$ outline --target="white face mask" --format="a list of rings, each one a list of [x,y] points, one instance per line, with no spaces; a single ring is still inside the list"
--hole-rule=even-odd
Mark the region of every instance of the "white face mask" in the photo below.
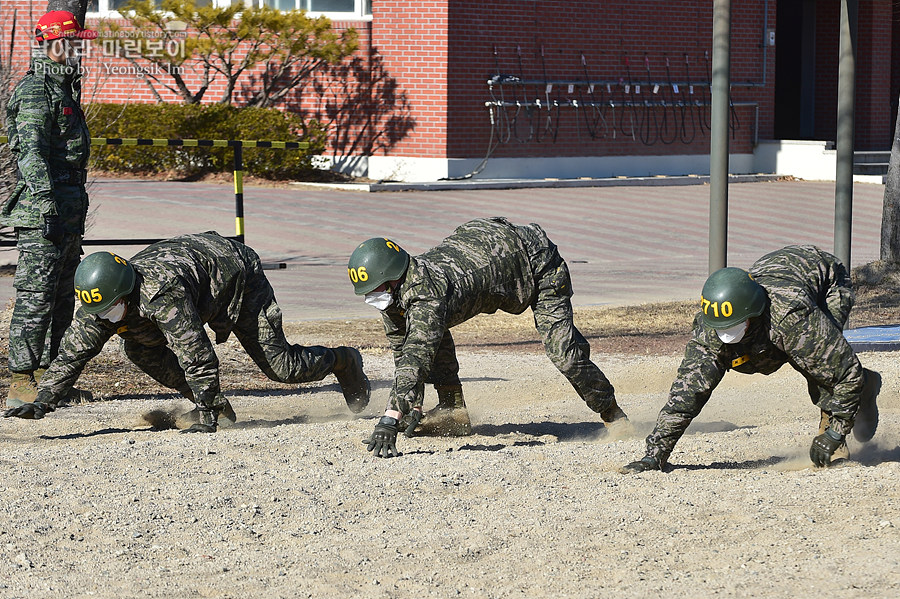
[[[120,300],[115,303],[110,307],[107,310],[97,313],[98,317],[106,320],[112,323],[116,323],[122,320],[125,314],[126,308],[125,302]]]
[[[735,344],[741,341],[747,331],[749,322],[748,320],[726,329],[716,329],[716,333],[722,342],[728,344]]]
[[[393,297],[391,292],[386,290],[381,292],[372,292],[365,295],[365,302],[381,311],[385,310],[393,303]]]

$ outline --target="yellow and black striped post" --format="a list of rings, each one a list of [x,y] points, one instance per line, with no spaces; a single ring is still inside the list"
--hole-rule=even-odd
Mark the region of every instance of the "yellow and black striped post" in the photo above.
[[[243,197],[243,145],[239,142],[233,148],[233,175],[235,195],[235,227],[237,240],[244,244],[244,220]]]
[[[243,185],[243,147],[286,149],[308,149],[308,142],[296,142],[249,140],[168,139],[148,138],[91,138],[91,145],[149,146],[168,147],[231,147],[233,151],[233,168],[235,199],[235,217],[236,239],[243,243],[245,236],[244,226]],[[156,239],[120,239],[116,240],[83,240],[83,245],[146,245],[162,240]],[[15,245],[15,242],[0,241],[0,245]],[[0,136],[0,143],[7,143],[7,136]]]

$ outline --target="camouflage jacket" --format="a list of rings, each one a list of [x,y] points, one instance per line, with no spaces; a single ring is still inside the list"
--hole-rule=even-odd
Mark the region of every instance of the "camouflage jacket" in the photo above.
[[[73,210],[86,212],[87,208],[81,197],[84,187],[79,173],[87,166],[90,150],[90,137],[83,112],[80,106],[80,76],[69,68],[54,62],[41,52],[33,56],[31,68],[16,86],[7,107],[7,123],[10,148],[17,162],[19,177],[11,195],[0,206],[0,226],[39,228],[43,223],[43,216],[59,214],[67,221],[67,207],[58,205],[65,194],[55,194],[56,186],[76,186],[82,193],[74,194],[77,205]]]
[[[539,237],[533,226],[519,228],[503,218],[476,219],[460,226],[437,246],[419,256],[411,257],[405,278],[395,296],[395,301],[383,314],[385,331],[394,353],[395,378],[391,394],[391,407],[405,413],[422,404],[421,383],[428,377],[443,336],[448,329],[481,313],[493,313],[499,310],[515,314],[522,313],[534,300],[536,292],[532,256],[538,251]]]
[[[823,392],[818,406],[833,415],[832,428],[845,435],[851,430],[863,384],[863,369],[855,353],[843,335],[842,330],[853,304],[854,298],[847,272],[835,257],[812,246],[789,246],[761,257],[749,269],[750,274],[767,292],[769,307],[759,318],[751,320],[751,327],[738,344],[724,344],[714,331],[701,324],[699,313],[694,321],[692,337],[689,341],[666,405],[661,409],[655,429],[647,438],[647,454],[665,464],[678,440],[709,399],[712,392],[729,369],[744,373],[772,374],[787,362]]]
[[[122,321],[115,324],[86,313],[80,306],[62,341],[59,354],[41,379],[39,390],[51,392],[55,401],[65,396],[74,384],[88,361],[99,354],[106,341],[116,334],[125,340],[151,347],[168,346],[176,355],[195,397],[205,392],[219,393],[218,359],[203,324],[207,324],[215,332],[217,344],[227,339],[241,310],[245,283],[249,274],[262,271],[258,256],[250,248],[212,232],[177,237],[153,244],[136,254],[130,261],[138,276],[135,288],[129,297],[127,313]]]

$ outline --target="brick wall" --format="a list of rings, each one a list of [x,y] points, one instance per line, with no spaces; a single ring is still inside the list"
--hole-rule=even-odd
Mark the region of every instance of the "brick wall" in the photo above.
[[[890,2],[859,2],[859,30],[862,34],[858,34],[855,107],[856,111],[855,142],[857,150],[890,148],[893,118],[891,112],[891,45],[884,42],[891,39],[893,10]]]
[[[502,90],[495,88],[494,98],[548,101],[566,104],[609,100],[606,85],[595,85],[593,96],[586,85],[554,85],[549,94],[543,81],[582,82],[586,80],[612,82],[609,88],[613,101],[620,104],[629,97],[634,102],[691,101],[683,84],[675,97],[668,82],[707,82],[707,53],[711,52],[712,3],[707,1],[528,2],[508,1],[486,3],[470,0],[451,3],[449,151],[451,156],[477,156],[486,150],[490,137],[490,122],[483,101],[491,99],[485,80],[499,73],[538,83],[522,86],[504,85]],[[708,134],[698,123],[696,110],[690,112],[681,131],[681,109],[606,109],[604,113],[568,107],[555,111],[510,108],[498,113],[495,134],[505,141],[496,149],[495,156],[681,154],[708,152]],[[760,137],[772,137],[774,79],[762,87],[762,2],[732,3],[732,99],[737,102],[757,102],[760,110]],[[737,122],[732,151],[751,152],[756,107],[736,107]],[[694,99],[709,99],[707,89],[696,85]],[[774,52],[767,52],[767,69],[774,69]],[[774,24],[774,3],[769,4],[769,21]],[[662,84],[657,94],[651,93],[656,84]],[[633,94],[639,84],[640,95]]]
[[[12,62],[13,70],[24,73],[28,66],[28,49],[32,39],[33,29],[37,21],[44,12],[47,2],[34,2],[23,0],[3,0],[0,4],[0,49],[4,62],[6,62],[12,44],[13,51]],[[13,36],[13,26],[15,26],[15,32]]]
[[[316,118],[328,124],[331,132],[332,154],[365,153],[377,148],[377,140],[372,131],[392,116],[391,110],[382,107],[373,111],[371,98],[383,90],[384,82],[372,81],[373,61],[377,56],[371,50],[371,21],[333,21],[332,25],[338,32],[353,27],[359,32],[359,49],[356,55],[328,72],[311,77],[309,83],[288,97],[281,107],[301,113],[307,118]],[[158,101],[143,78],[135,76],[133,66],[126,60],[105,53],[103,42],[90,42],[84,61],[83,102],[149,103]],[[26,0],[3,0],[0,4],[0,28],[4,58],[8,50],[14,12],[17,18],[13,64],[15,69],[24,74],[28,66],[34,24],[44,11],[46,3]],[[173,85],[172,80],[163,74],[155,86],[164,102],[183,102],[182,98],[166,87]],[[234,104],[241,105],[249,95],[247,87],[261,71],[261,67],[247,73],[234,94]],[[202,101],[208,103],[220,101],[226,88],[221,77],[211,83]],[[193,70],[186,64],[184,77],[189,89],[199,89],[202,74],[198,66]],[[97,29],[98,19],[88,19],[87,27]],[[122,37],[122,44],[136,43],[133,38]],[[119,25],[128,26],[124,20],[118,20]]]
[[[686,57],[697,100],[708,100],[706,55],[711,52],[713,2],[706,0],[525,1],[521,0],[379,0],[373,3],[373,21],[334,23],[337,28],[355,27],[359,31],[360,50],[352,60],[313,79],[284,105],[330,124],[331,153],[340,156],[369,154],[437,158],[479,158],[485,154],[492,139],[489,114],[483,103],[493,99],[542,101],[542,109],[508,108],[495,112],[493,143],[501,142],[493,153],[495,157],[705,154],[709,149],[708,131],[697,122],[703,115],[696,107],[687,109],[683,127],[680,107],[624,110],[622,100],[657,102],[662,95],[670,93],[669,79],[679,83],[685,100]],[[763,48],[764,24],[775,29],[776,0],[732,2],[732,91],[737,125],[730,142],[732,152],[752,152],[754,138],[771,139],[774,126],[775,47]],[[897,54],[898,11],[889,0],[861,1],[857,75],[857,148],[889,147],[893,117],[891,106],[900,87],[900,75],[890,59]],[[837,73],[837,0],[817,3],[816,138],[834,139]],[[88,101],[147,102],[155,101],[146,86],[132,75],[102,76],[106,65],[97,65],[97,79],[84,87]],[[17,65],[24,70],[31,28],[46,4],[27,0],[3,0],[0,4],[0,22],[5,54],[13,8],[18,8]],[[499,74],[530,80],[531,84],[495,86],[493,98],[485,81]],[[617,105],[600,112],[584,108],[585,102],[611,100]],[[582,107],[546,111],[547,101],[566,104],[576,100]],[[219,101],[221,83],[213,84],[204,101]],[[567,85],[587,80],[610,82],[608,95],[606,86]],[[103,58],[103,62],[124,67],[125,62]],[[653,83],[663,84],[658,95],[651,94]],[[174,94],[164,93],[165,101],[178,101]],[[545,82],[565,82],[548,89]]]
[[[891,65],[900,65],[900,3],[894,3],[891,18]],[[891,122],[890,133],[895,130],[895,123],[898,107],[898,99],[900,99],[900,68],[891,68],[890,107]]]
[[[899,30],[893,16],[897,11],[889,0],[859,2],[856,58],[855,131],[855,145],[857,150],[876,149],[890,149],[892,133],[892,80],[896,81],[897,74],[892,74],[892,49],[892,35]],[[817,2],[816,11],[816,89],[815,134],[817,139],[834,140],[836,136],[840,18],[840,2]]]
[[[385,155],[440,158],[447,157],[448,124],[448,24],[448,0],[380,0],[373,3],[372,45],[383,58],[386,70],[405,94],[412,108],[409,134],[392,147],[384,150]]]

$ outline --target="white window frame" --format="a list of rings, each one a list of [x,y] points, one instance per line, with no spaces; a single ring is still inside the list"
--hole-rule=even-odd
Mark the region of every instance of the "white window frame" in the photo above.
[[[372,19],[372,13],[364,14],[367,5],[371,7],[371,0],[354,0],[354,12],[318,12],[308,11],[308,15],[312,17],[324,16],[334,21],[345,21],[352,20],[367,21]],[[121,18],[122,16],[118,11],[109,9],[112,0],[97,0],[98,11],[88,11],[85,18]],[[232,4],[232,0],[211,0],[215,6],[221,5],[228,6]],[[265,0],[244,0],[247,4],[251,3],[260,6],[265,3]],[[308,5],[306,0],[294,0],[295,7],[300,7]]]

